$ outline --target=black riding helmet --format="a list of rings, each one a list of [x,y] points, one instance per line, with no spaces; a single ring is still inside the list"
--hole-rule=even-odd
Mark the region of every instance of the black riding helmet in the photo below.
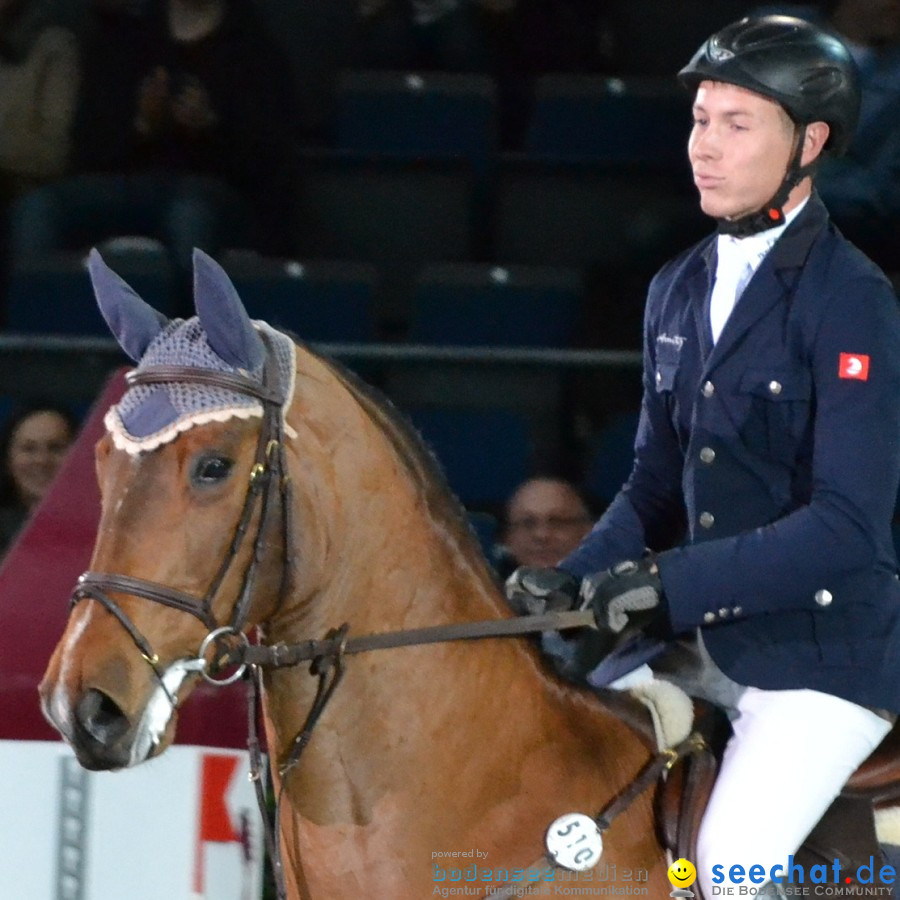
[[[796,146],[781,187],[763,209],[738,220],[719,221],[720,231],[738,235],[751,234],[784,222],[782,208],[794,186],[815,167],[800,167],[805,126],[814,121],[825,121],[831,130],[824,149],[838,155],[845,152],[852,138],[859,115],[860,99],[859,77],[855,62],[845,45],[836,36],[805,20],[782,15],[745,18],[727,26],[709,38],[679,73],[679,80],[694,92],[702,81],[709,80],[733,84],[770,98],[779,103],[797,126]]]

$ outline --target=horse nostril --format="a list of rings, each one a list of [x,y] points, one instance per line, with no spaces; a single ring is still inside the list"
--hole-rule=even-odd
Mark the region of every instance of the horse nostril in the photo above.
[[[127,717],[116,703],[107,694],[95,689],[89,689],[80,698],[75,711],[77,721],[86,732],[102,745],[109,746],[128,732],[129,722]]]

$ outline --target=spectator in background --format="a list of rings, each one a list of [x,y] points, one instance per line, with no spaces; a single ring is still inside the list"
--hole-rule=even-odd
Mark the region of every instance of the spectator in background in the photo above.
[[[68,30],[52,24],[44,4],[38,0],[0,0],[0,197],[7,201],[27,188],[62,174],[67,158],[79,76],[78,56],[75,36]]]
[[[13,217],[11,242],[14,258],[24,259],[49,251],[78,249],[112,236],[138,234],[161,240],[171,251],[176,265],[186,278],[195,245],[214,255],[224,243],[250,244],[263,251],[284,252],[290,244],[287,178],[293,110],[287,61],[261,25],[250,0],[93,0],[92,19],[84,50],[84,79],[74,129],[70,176],[24,196]]]
[[[38,504],[55,476],[74,437],[77,427],[74,417],[64,408],[52,403],[31,403],[13,411],[0,434],[0,555],[4,554],[25,521]]]
[[[69,30],[54,24],[43,0],[0,0],[0,285],[5,281],[4,272],[7,262],[7,222],[10,205],[26,191],[63,173],[69,151],[70,135],[79,78],[78,56],[75,36]]]
[[[492,72],[496,63],[494,41],[496,33],[507,24],[517,0],[358,0],[359,32],[359,64],[365,67],[384,69],[419,69],[464,72]]]
[[[542,567],[553,566],[575,549],[590,529],[593,519],[589,505],[582,493],[569,480],[553,477],[534,477],[522,483],[509,498],[505,512],[502,542],[496,554],[495,564],[499,575],[504,578],[520,565]]]
[[[890,271],[900,270],[898,232],[900,228],[900,0],[840,0],[833,5],[830,21],[854,55],[861,73],[862,99],[860,122],[848,153],[844,158],[828,160],[823,166],[818,181],[820,192],[837,224],[877,262]]]
[[[819,5],[766,4],[761,11],[792,13],[832,28],[849,49],[860,71],[862,100],[859,123],[849,150],[844,157],[824,160],[817,178],[818,189],[834,220],[847,236],[885,269],[896,273],[900,267],[900,244],[896,236],[900,228],[900,0],[832,0]]]

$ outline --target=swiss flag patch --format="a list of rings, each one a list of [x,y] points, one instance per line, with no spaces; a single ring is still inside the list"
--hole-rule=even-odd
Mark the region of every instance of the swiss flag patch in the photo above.
[[[841,353],[839,360],[839,378],[846,379],[867,380],[869,371],[869,365],[870,359],[868,355],[847,353]]]

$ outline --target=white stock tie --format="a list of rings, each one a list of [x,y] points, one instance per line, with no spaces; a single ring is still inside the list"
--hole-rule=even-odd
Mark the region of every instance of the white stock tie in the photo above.
[[[715,281],[710,300],[710,321],[713,343],[717,342],[730,315],[754,271],[743,250],[733,238],[720,238],[717,247],[718,258]]]

